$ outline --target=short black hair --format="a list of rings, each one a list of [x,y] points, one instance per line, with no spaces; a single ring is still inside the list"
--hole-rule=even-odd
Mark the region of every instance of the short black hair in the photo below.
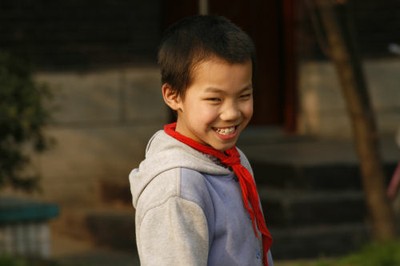
[[[255,63],[255,47],[251,38],[243,30],[226,18],[221,16],[207,15],[197,15],[195,16],[187,17],[171,25],[164,33],[158,52],[158,62],[161,69],[161,80],[163,84],[168,83],[179,95],[184,96],[186,89],[190,84],[192,80],[193,69],[200,63],[215,58],[222,59],[229,63],[244,63],[251,59],[253,67],[253,74]]]

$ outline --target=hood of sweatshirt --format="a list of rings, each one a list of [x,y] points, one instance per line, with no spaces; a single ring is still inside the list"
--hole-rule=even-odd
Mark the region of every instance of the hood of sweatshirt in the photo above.
[[[211,156],[202,153],[175,139],[167,134],[162,130],[159,130],[149,141],[146,148],[145,159],[140,163],[139,167],[132,170],[129,176],[130,187],[132,195],[132,202],[134,207],[136,208],[139,197],[149,183],[162,172],[175,168],[186,168],[210,175],[226,175],[232,172],[231,170],[219,164],[217,159]]]

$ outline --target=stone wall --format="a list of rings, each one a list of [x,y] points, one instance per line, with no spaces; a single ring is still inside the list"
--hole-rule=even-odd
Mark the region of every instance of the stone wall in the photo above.
[[[133,231],[134,221],[129,188],[128,175],[132,168],[137,167],[144,156],[145,145],[152,134],[168,120],[168,113],[161,96],[159,71],[157,67],[138,68],[134,67],[123,67],[119,68],[81,72],[40,72],[35,75],[37,81],[47,83],[55,97],[52,104],[53,112],[53,122],[46,130],[47,134],[55,140],[55,146],[49,151],[33,160],[42,175],[41,186],[43,191],[36,197],[59,204],[61,210],[60,217],[54,222],[54,230],[80,238],[90,238],[87,221],[88,217],[103,210],[122,211],[132,214],[131,229],[131,239],[134,240]]]
[[[351,128],[344,100],[336,73],[332,63],[324,61],[308,61],[310,62],[301,63],[299,69],[299,100],[300,104],[299,117],[299,131],[304,134],[330,138],[347,138],[351,137]],[[394,138],[397,128],[400,127],[400,91],[399,87],[400,81],[400,59],[385,59],[375,60],[371,59],[364,62],[364,72],[375,114],[379,132],[382,136],[388,136]]]

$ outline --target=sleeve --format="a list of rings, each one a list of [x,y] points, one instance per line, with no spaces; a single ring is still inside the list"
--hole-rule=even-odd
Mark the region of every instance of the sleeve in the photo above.
[[[153,208],[146,213],[140,224],[138,239],[137,241],[141,265],[145,266],[174,265],[181,265],[206,266],[208,258],[208,244],[209,246],[207,221],[204,213],[200,206],[190,201],[177,197],[170,197],[167,201],[160,205]]]

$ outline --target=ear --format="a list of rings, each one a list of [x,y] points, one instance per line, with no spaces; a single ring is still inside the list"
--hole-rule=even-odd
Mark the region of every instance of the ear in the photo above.
[[[166,83],[162,85],[162,88],[161,88],[164,101],[171,109],[177,111],[180,109],[181,109],[181,98],[175,90],[167,83]]]

